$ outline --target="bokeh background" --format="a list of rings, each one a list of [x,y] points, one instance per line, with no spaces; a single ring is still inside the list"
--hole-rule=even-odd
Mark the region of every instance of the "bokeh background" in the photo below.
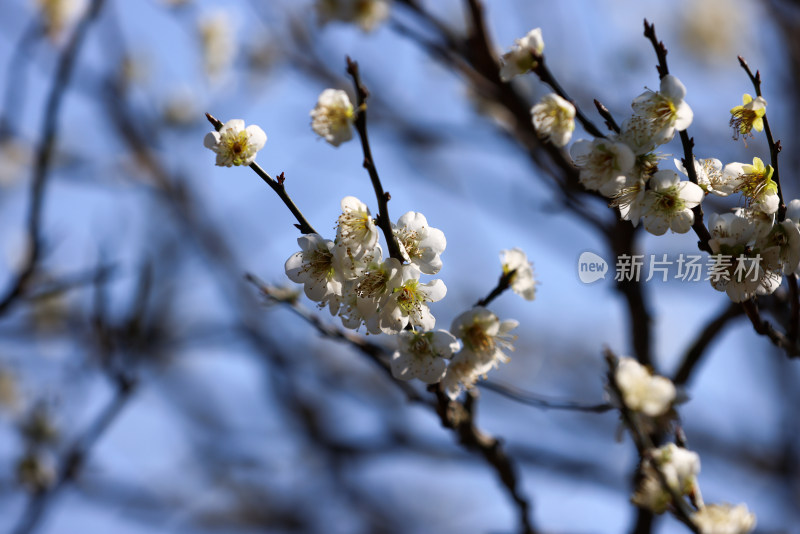
[[[357,60],[371,95],[369,120],[373,151],[395,219],[407,211],[420,211],[448,237],[440,277],[448,286],[447,298],[431,308],[441,328],[493,288],[500,273],[499,251],[520,246],[532,260],[540,286],[534,303],[507,292],[491,306],[500,317],[520,320],[512,361],[491,375],[494,384],[513,386],[547,400],[593,404],[605,402],[603,348],[632,355],[629,311],[611,277],[586,286],[577,277],[577,258],[588,250],[614,261],[606,240],[569,209],[514,136],[501,112],[477,95],[469,80],[420,44],[438,41],[437,30],[402,3],[394,3],[390,19],[368,34],[348,23],[319,25],[311,2],[298,0],[202,1],[106,0],[77,53],[71,80],[64,88],[42,210],[42,250],[33,276],[0,317],[0,532],[15,533],[30,504],[76,450],[88,450],[73,477],[43,502],[38,533],[212,533],[293,532],[364,533],[516,532],[518,515],[496,475],[478,456],[460,447],[431,410],[411,404],[388,376],[351,346],[324,337],[284,306],[266,306],[244,273],[285,286],[284,261],[298,248],[291,214],[249,168],[218,168],[201,141],[210,127],[203,113],[261,125],[269,139],[257,160],[270,174],[285,172],[287,189],[313,226],[332,237],[341,197],[353,194],[377,209],[356,141],[334,149],[310,131],[309,111],[327,86],[354,92],[345,72],[345,55]],[[745,143],[730,139],[729,111],[751,87],[736,55],[761,71],[771,127],[782,143],[781,170],[786,198],[797,197],[800,43],[800,4],[792,0],[565,0],[559,1],[487,0],[488,29],[499,53],[534,27],[542,27],[548,64],[565,89],[599,125],[592,101],[599,98],[621,122],[644,87],[658,89],[654,52],[641,33],[647,17],[669,49],[670,70],[687,85],[696,155],[730,162],[769,157],[763,134]],[[684,431],[703,462],[699,481],[706,502],[745,502],[758,518],[758,533],[800,533],[798,368],[740,317],[728,321],[685,387],[688,400],[680,409]],[[518,466],[522,492],[533,501],[532,520],[543,533],[615,533],[633,531],[638,512],[629,504],[636,452],[614,414],[537,408],[481,387],[478,425],[500,438]],[[46,34],[35,2],[0,0],[0,287],[10,287],[31,249],[27,226],[35,162],[59,65],[81,12]],[[642,285],[651,316],[653,360],[660,372],[671,377],[703,327],[729,305],[707,282],[650,282]],[[636,243],[642,254],[697,253],[694,235],[638,236]],[[458,36],[467,32],[464,1],[422,0],[418,3]],[[530,75],[513,83],[530,104],[549,90]],[[653,533],[684,532],[686,528],[668,516],[654,522]],[[609,217],[609,210],[595,201],[586,208]],[[677,139],[661,151],[681,156]],[[337,320],[300,301],[328,324]]]

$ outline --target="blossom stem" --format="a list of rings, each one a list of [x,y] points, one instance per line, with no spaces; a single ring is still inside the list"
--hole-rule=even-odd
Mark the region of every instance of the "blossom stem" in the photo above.
[[[360,139],[364,158],[363,166],[368,171],[376,196],[379,208],[379,215],[376,222],[383,232],[387,245],[390,257],[397,259],[402,263],[404,260],[392,230],[388,210],[388,202],[390,195],[383,189],[371,151],[367,130],[366,101],[370,94],[361,79],[357,62],[353,61],[347,56],[347,72],[353,79],[357,97],[357,115],[354,123]]]
[[[249,166],[281,199],[294,216],[298,222],[295,226],[304,234],[316,234],[316,231],[307,220],[288,194],[282,180],[275,180],[254,161]],[[206,113],[206,117],[218,132],[224,124],[211,114]]]
[[[594,102],[596,108],[598,112],[604,120],[607,127],[612,131],[618,134],[621,130],[619,125],[616,122],[613,116],[606,106],[599,101],[600,100],[595,99]]]
[[[786,207],[782,193],[779,174],[778,161],[778,155],[781,150],[781,146],[780,141],[775,142],[771,131],[766,113],[763,117],[764,131],[767,138],[770,154],[770,160],[773,171],[772,179],[776,184],[780,201],[777,217],[778,222],[782,222],[785,218]],[[754,74],[746,61],[742,56],[738,56],[739,63],[745,71],[754,87],[757,97],[762,97],[760,70]]]
[[[485,297],[474,304],[477,307],[485,307],[510,287],[511,281],[517,269],[515,269],[503,274],[499,279],[497,286]]]

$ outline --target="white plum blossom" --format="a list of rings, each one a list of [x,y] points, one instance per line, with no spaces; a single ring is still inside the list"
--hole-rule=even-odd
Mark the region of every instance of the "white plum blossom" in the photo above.
[[[435,318],[430,312],[427,302],[436,302],[445,297],[446,287],[442,281],[437,279],[424,284],[419,281],[420,272],[414,265],[403,265],[399,274],[390,280],[388,294],[382,303],[379,315],[379,328],[383,333],[396,334],[402,331],[408,325],[419,327],[424,331],[433,329],[435,325]]]
[[[376,334],[381,333],[379,311],[390,295],[392,291],[402,277],[402,264],[396,258],[389,258],[383,262],[370,262],[359,277],[354,279],[347,287],[349,292],[340,312],[344,325],[346,316],[348,320],[348,327],[358,321],[356,328],[363,322],[366,326],[369,333]]]
[[[579,178],[581,183],[588,189],[598,191],[606,197],[612,197],[619,193],[626,184],[628,175],[633,171],[635,160],[634,152],[624,143],[602,138],[597,138],[591,141],[587,140],[580,140],[574,143],[570,149],[570,153],[580,172]]]
[[[637,226],[642,216],[642,211],[644,204],[646,189],[646,182],[640,176],[624,187],[612,197],[609,206],[618,208],[620,213],[620,218],[631,222],[635,228]]]
[[[756,526],[756,516],[750,512],[745,504],[741,504],[734,506],[727,504],[712,504],[701,508],[691,516],[692,522],[698,527],[701,534],[749,534]]]
[[[570,140],[575,127],[575,119],[576,109],[571,102],[554,93],[549,93],[542,98],[539,103],[531,107],[532,122],[539,137],[547,140],[557,147],[564,147]]]
[[[338,146],[352,138],[352,130],[351,126],[355,119],[354,108],[346,92],[342,90],[330,89],[325,89],[320,95],[316,107],[310,111],[312,130],[333,146]]]
[[[742,302],[757,295],[770,294],[775,291],[782,281],[781,246],[766,243],[764,247],[753,247],[752,243],[757,231],[756,226],[752,221],[738,213],[712,214],[709,220],[709,229],[711,236],[709,243],[713,256],[708,278],[713,287],[719,291],[724,291],[733,302]]]
[[[477,362],[484,373],[493,367],[497,367],[498,363],[505,363],[510,360],[503,350],[514,351],[511,343],[516,337],[508,333],[519,325],[517,320],[506,320],[502,321],[492,312],[484,307],[476,306],[455,318],[450,331],[461,340],[464,346],[461,352],[469,354]]]
[[[227,12],[222,10],[218,10],[207,14],[198,20],[198,29],[201,40],[201,48],[203,55],[203,60],[206,72],[210,78],[215,79],[225,72],[233,63],[237,52],[237,47],[234,28]]]
[[[438,383],[444,376],[446,371],[445,359],[450,359],[459,348],[458,340],[451,334],[444,330],[422,332],[418,331],[402,331],[397,336],[398,349],[394,352],[391,362],[391,370],[394,377],[403,380],[417,378],[428,384]]]
[[[446,394],[451,400],[455,400],[463,390],[467,390],[471,389],[481,376],[485,375],[491,368],[491,365],[487,366],[476,361],[473,353],[467,353],[462,350],[455,355],[447,367],[445,374],[441,381],[442,388]]]
[[[342,214],[338,217],[336,246],[338,247],[337,256],[353,259],[360,259],[366,254],[374,251],[379,239],[378,230],[367,206],[354,196],[346,196],[341,202]]]
[[[693,119],[693,112],[684,99],[686,92],[685,86],[675,77],[671,75],[666,75],[661,80],[659,92],[648,90],[633,100],[632,107],[635,113],[632,117],[623,123],[623,136],[632,141],[633,147],[640,147],[645,152],[649,151],[646,147],[668,143],[674,136],[675,131],[683,131],[690,125]]]
[[[507,362],[509,358],[503,351],[513,349],[511,343],[515,337],[508,333],[519,325],[515,320],[500,321],[494,313],[483,307],[475,307],[458,316],[453,322],[451,332],[463,342],[463,348],[453,358],[442,381],[442,387],[450,399],[455,400],[464,389],[471,389],[480,377],[484,376],[500,362]]]
[[[424,215],[417,212],[409,212],[400,217],[396,225],[393,225],[393,232],[404,259],[417,267],[422,273],[431,275],[438,273],[442,265],[440,256],[446,247],[446,239],[442,231],[429,226]]]
[[[693,161],[698,184],[705,192],[721,196],[728,196],[732,191],[728,184],[729,176],[723,174],[723,167],[721,161],[715,158],[707,158]],[[675,158],[674,161],[676,167],[680,172],[688,177],[688,173],[681,160]]]
[[[659,448],[650,450],[642,466],[642,477],[632,498],[632,502],[637,505],[651,510],[656,513],[663,513],[672,501],[670,490],[680,495],[694,494],[699,497],[699,490],[696,483],[696,478],[700,471],[700,459],[697,453],[677,446],[673,443],[669,443]],[[667,484],[666,488],[662,482],[662,475]]]
[[[232,119],[227,122],[217,131],[209,132],[204,139],[204,146],[217,154],[216,165],[229,167],[233,166],[250,165],[255,160],[257,152],[265,145],[267,137],[263,130],[257,125],[252,125],[245,128],[245,122],[240,119]]]
[[[755,157],[752,164],[736,163],[730,163],[724,167],[723,172],[728,188],[743,195],[749,205],[767,214],[774,214],[778,209],[780,201],[779,201],[777,184],[772,179],[774,168],[770,165],[765,166],[761,158]]]
[[[515,271],[510,281],[510,286],[513,291],[527,300],[531,301],[535,299],[536,287],[536,282],[534,278],[532,266],[524,252],[518,248],[501,251],[500,255],[503,274],[505,275],[512,271]]]
[[[516,40],[510,51],[502,55],[502,64],[500,72],[500,76],[503,81],[508,81],[517,75],[526,73],[536,67],[537,63],[543,52],[544,48],[544,42],[542,36],[542,32],[540,28],[535,28],[528,33],[525,37]]]
[[[691,209],[700,204],[704,196],[703,190],[697,185],[688,181],[681,181],[677,173],[670,170],[662,170],[655,173],[650,180],[650,188],[645,194],[642,207],[642,211],[644,226],[647,231],[655,235],[662,235],[669,229],[677,233],[685,233],[690,230],[694,221],[694,215]]]
[[[382,22],[387,19],[390,13],[390,3],[386,0],[317,0],[316,7],[321,25],[330,21],[351,22],[358,24],[361,29],[366,32],[372,31]]]
[[[762,240],[757,240],[756,244],[759,248],[766,249],[776,245],[779,249],[779,254],[780,270],[786,275],[790,274],[796,271],[800,265],[800,230],[795,223],[788,219],[774,225],[768,235]]]
[[[648,369],[632,358],[624,357],[619,359],[614,374],[614,380],[622,396],[621,400],[627,408],[633,411],[642,413],[650,417],[657,417],[663,415],[670,409],[676,397],[676,389],[673,383],[667,378],[652,374]]]
[[[333,254],[334,244],[332,240],[327,240],[316,234],[307,234],[299,237],[298,242],[302,250],[295,253],[285,262],[285,270],[288,278],[294,282],[304,284],[304,292],[310,300],[321,303],[333,296],[341,295],[342,289],[342,282],[339,275],[335,272]]]

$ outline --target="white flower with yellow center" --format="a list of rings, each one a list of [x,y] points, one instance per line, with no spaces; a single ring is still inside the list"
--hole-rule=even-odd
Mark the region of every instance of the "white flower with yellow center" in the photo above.
[[[564,147],[570,140],[575,127],[575,119],[576,110],[573,104],[555,93],[549,93],[542,98],[539,103],[531,107],[532,122],[539,137],[545,139],[558,147]]]
[[[352,130],[351,126],[355,118],[354,108],[346,92],[341,90],[326,89],[320,94],[316,107],[310,112],[312,130],[334,146],[338,146],[352,138]]]
[[[756,525],[756,516],[750,512],[745,504],[741,504],[734,506],[727,504],[712,504],[701,508],[691,516],[692,521],[698,528],[701,534],[748,534],[753,531]]]
[[[435,327],[435,318],[429,311],[428,303],[440,301],[446,295],[446,285],[440,280],[434,280],[424,285],[419,281],[420,271],[412,265],[403,265],[399,274],[390,281],[389,293],[381,304],[379,315],[379,328],[383,333],[396,334],[402,331],[409,325],[420,328],[424,331],[431,330]]]
[[[464,346],[461,352],[473,359],[480,374],[484,374],[500,363],[505,363],[510,360],[503,350],[513,351],[512,341],[517,337],[508,333],[519,325],[517,320],[506,320],[502,321],[491,311],[482,307],[474,307],[455,318],[451,327],[451,332],[462,341]]]
[[[686,92],[685,86],[675,77],[670,74],[661,79],[659,92],[648,90],[633,100],[632,106],[634,113],[633,117],[626,122],[626,129],[633,132],[633,136],[642,146],[648,142],[659,145],[669,142],[674,137],[675,131],[683,131],[690,125],[693,119],[693,112],[684,99]]]
[[[500,256],[504,276],[514,270],[510,283],[511,289],[526,300],[531,301],[535,299],[536,287],[536,282],[534,278],[532,266],[524,252],[518,248],[501,251]]]
[[[458,340],[451,334],[444,330],[422,332],[414,331],[404,331],[399,333],[397,337],[398,349],[394,352],[391,362],[391,370],[394,377],[404,381],[416,378],[427,384],[437,383],[444,377],[446,370],[445,359],[450,359],[459,348]]]
[[[676,389],[673,383],[665,377],[652,375],[648,369],[632,358],[624,357],[619,359],[614,374],[614,380],[622,396],[621,400],[628,409],[636,412],[640,412],[650,417],[657,417],[666,413],[671,407],[676,395]]]
[[[609,204],[610,207],[615,207],[619,209],[621,219],[629,221],[636,227],[641,219],[646,190],[646,183],[644,179],[640,177],[633,181],[629,181],[618,193],[611,197]]]
[[[294,253],[285,263],[285,270],[288,278],[294,282],[304,284],[304,292],[309,299],[316,302],[327,301],[330,297],[342,294],[342,281],[335,269],[333,255],[334,243],[316,234],[306,234],[297,239],[302,251]]]
[[[741,163],[730,163],[724,167],[723,174],[727,184],[727,189],[740,193],[745,197],[747,205],[751,206],[767,214],[773,214],[777,211],[780,201],[778,195],[777,183],[771,179],[774,171],[771,165],[765,166],[760,158],[754,156],[752,165]]]
[[[634,170],[635,156],[631,150],[626,144],[603,138],[597,138],[591,141],[587,140],[580,140],[574,143],[570,149],[570,153],[580,172],[579,178],[581,183],[588,189],[598,191],[606,197],[612,197],[618,194],[626,184],[628,175]]]
[[[767,249],[774,246],[779,247],[779,259],[780,265],[769,266],[776,270],[780,269],[785,275],[791,274],[797,270],[800,265],[800,231],[795,223],[788,218],[780,223],[775,224],[765,238],[757,241],[755,246],[761,249]]]
[[[429,226],[424,215],[417,212],[409,212],[400,217],[396,225],[393,225],[393,232],[404,259],[414,265],[424,274],[437,274],[441,268],[442,264],[440,256],[446,247],[446,240],[442,231]]]
[[[693,161],[698,184],[705,192],[724,197],[729,195],[732,190],[729,183],[729,176],[724,174],[721,161],[715,158],[707,158]],[[681,160],[675,158],[674,163],[676,167],[680,172],[688,177],[688,173]]]
[[[240,119],[232,119],[225,123],[219,131],[209,132],[204,139],[204,146],[216,153],[216,165],[229,167],[234,166],[250,165],[255,160],[257,152],[265,145],[267,137],[263,130],[257,125],[252,125],[245,128],[245,122]]]
[[[677,233],[685,233],[690,230],[694,221],[694,215],[691,209],[700,204],[704,196],[703,190],[697,185],[688,181],[681,181],[677,173],[670,170],[663,170],[655,173],[649,182],[651,187],[645,194],[642,209],[643,220],[645,229],[654,235],[662,235],[669,229]]]
[[[382,22],[387,19],[390,13],[390,3],[386,0],[317,0],[316,7],[321,25],[330,21],[353,22],[359,25],[364,32],[372,31]]]
[[[341,202],[342,214],[338,217],[336,244],[338,257],[353,259],[357,260],[362,258],[365,254],[372,253],[377,245],[379,236],[377,228],[367,206],[354,196],[346,196]]]
[[[515,76],[528,72],[536,67],[537,63],[543,52],[544,48],[544,42],[542,36],[542,32],[540,28],[535,28],[528,33],[525,37],[516,40],[510,51],[502,55],[502,65],[500,73],[502,81],[509,81]]]
[[[446,394],[451,400],[455,400],[463,390],[470,390],[478,380],[491,368],[477,362],[471,353],[466,353],[462,350],[454,356],[447,367],[445,374],[441,381],[442,388]]]

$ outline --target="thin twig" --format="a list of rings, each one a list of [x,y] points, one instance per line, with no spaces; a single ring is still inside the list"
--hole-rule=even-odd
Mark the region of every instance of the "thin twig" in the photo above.
[[[370,177],[379,207],[379,215],[377,219],[377,223],[384,235],[390,257],[397,259],[402,262],[404,261],[392,229],[388,211],[388,202],[391,198],[388,192],[384,191],[372,154],[367,131],[367,100],[370,94],[361,79],[357,62],[353,61],[347,56],[347,72],[352,78],[356,92],[357,104],[357,113],[355,121],[355,126],[360,138],[364,158],[363,165]]]
[[[790,358],[797,358],[800,354],[800,348],[794,343],[784,334],[776,329],[769,321],[761,317],[757,304],[753,299],[742,303],[744,311],[750,320],[756,332],[761,335],[768,337],[774,345],[784,350]]]
[[[601,103],[597,98],[593,101],[598,112],[604,120],[607,127],[612,131],[619,134],[621,130],[619,126],[616,122],[613,116],[606,106]]]
[[[558,401],[517,388],[507,384],[502,384],[492,381],[483,381],[478,384],[482,389],[487,389],[513,400],[527,405],[545,409],[594,413],[603,413],[611,410],[615,407],[608,403],[588,404],[583,404],[571,401]]]
[[[687,383],[706,350],[731,320],[738,317],[744,313],[742,306],[737,303],[731,302],[712,320],[707,323],[684,356],[682,361],[672,381],[677,385],[683,385]]]
[[[475,306],[482,307],[486,307],[496,298],[509,288],[512,280],[517,270],[512,270],[501,275],[495,288],[484,298],[476,302]]]

